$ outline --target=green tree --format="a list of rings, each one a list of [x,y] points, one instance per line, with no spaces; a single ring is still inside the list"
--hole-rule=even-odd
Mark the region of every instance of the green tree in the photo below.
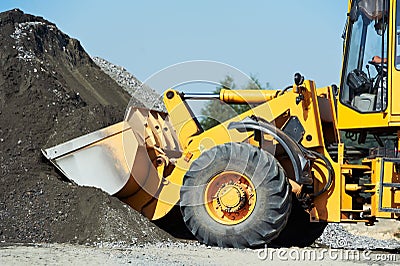
[[[207,103],[201,111],[202,117],[200,121],[201,126],[206,130],[215,126],[229,119],[250,109],[251,107],[246,104],[227,104],[218,100],[214,100]],[[237,86],[231,76],[226,76],[224,80],[220,82],[222,86],[218,86],[214,92],[215,93],[220,93],[221,89],[225,89],[236,90]],[[269,86],[268,82],[263,88],[257,77],[251,76],[251,80],[241,89],[255,89],[253,90],[262,89],[267,89]]]

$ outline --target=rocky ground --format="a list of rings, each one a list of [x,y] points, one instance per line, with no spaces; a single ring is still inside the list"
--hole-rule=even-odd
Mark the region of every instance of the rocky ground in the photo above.
[[[99,265],[222,265],[289,265],[336,265],[359,265],[363,264],[374,265],[397,265],[400,259],[400,255],[381,251],[357,250],[343,250],[320,248],[266,248],[254,250],[210,247],[196,244],[154,244],[143,246],[134,246],[127,248],[115,248],[107,246],[100,247],[84,246],[64,244],[51,244],[8,246],[0,247],[0,264],[5,265]]]
[[[98,253],[98,259],[108,258],[112,264],[135,262],[149,262],[162,263],[162,258],[171,263],[191,263],[195,259],[199,259],[199,263],[208,263],[207,255],[217,259],[233,251],[221,249],[209,249],[194,242],[176,239],[118,200],[97,189],[85,187],[78,187],[65,181],[41,155],[40,148],[51,146],[122,120],[128,103],[140,106],[154,106],[163,109],[157,94],[149,88],[144,88],[138,80],[124,69],[99,58],[90,58],[76,39],[71,38],[58,30],[56,26],[42,18],[25,14],[19,10],[0,13],[0,102],[0,242],[7,245],[0,249],[0,264],[9,263],[12,249],[19,254],[15,264],[29,261],[29,252],[45,251],[56,257],[65,250],[70,259],[76,261],[73,255],[76,250],[83,259]],[[375,248],[398,252],[400,245],[398,241],[399,223],[391,222],[357,235],[360,229],[333,224],[329,225],[315,246],[352,249]],[[63,245],[9,246],[18,243],[54,243],[87,244],[97,247],[104,247],[100,251],[80,246]],[[240,256],[253,256],[255,251],[235,251],[232,262],[236,262]],[[51,263],[51,257],[42,254],[35,258],[47,263]],[[168,257],[170,252],[177,255],[179,259]],[[392,231],[378,230],[390,226]],[[206,259],[196,257],[197,251]],[[223,260],[215,260],[216,265]]]

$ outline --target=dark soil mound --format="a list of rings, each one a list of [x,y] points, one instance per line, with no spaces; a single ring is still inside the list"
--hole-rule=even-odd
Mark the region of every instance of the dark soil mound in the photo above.
[[[72,242],[83,243],[97,241],[121,241],[143,243],[153,241],[166,240],[168,236],[139,214],[115,198],[109,196],[96,188],[78,187],[67,182],[62,182],[52,166],[42,158],[40,148],[48,147],[117,122],[123,119],[124,111],[131,97],[97,66],[86,53],[78,41],[59,31],[56,26],[40,17],[24,14],[20,9],[0,13],[0,160],[1,164],[0,177],[0,241],[11,242]]]

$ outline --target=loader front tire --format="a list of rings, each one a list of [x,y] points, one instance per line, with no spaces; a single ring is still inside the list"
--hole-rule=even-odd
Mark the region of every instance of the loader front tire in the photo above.
[[[268,243],[277,237],[286,224],[290,213],[291,205],[291,189],[282,167],[272,155],[254,146],[244,143],[228,143],[216,146],[204,152],[193,162],[185,176],[181,190],[181,210],[185,224],[196,238],[202,243],[212,246],[245,248],[246,247],[257,247]]]

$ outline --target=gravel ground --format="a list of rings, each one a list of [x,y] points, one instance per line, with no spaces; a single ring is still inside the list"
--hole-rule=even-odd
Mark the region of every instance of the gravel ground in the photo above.
[[[357,229],[353,229],[351,233],[344,228],[349,228],[348,224],[343,225],[339,224],[328,224],[320,238],[316,242],[317,245],[326,246],[334,248],[355,249],[384,249],[394,251],[400,251],[400,244],[399,239],[395,236],[398,231],[399,233],[400,222],[396,221],[387,221],[382,225],[376,225],[372,227],[368,227],[369,231],[368,235],[359,234],[360,230],[365,230],[366,225],[358,224]],[[386,228],[394,230],[390,234],[382,233],[382,229]],[[383,235],[387,239],[382,239]]]
[[[138,246],[123,248],[95,247],[61,244],[42,244],[44,245],[20,246],[7,246],[0,249],[0,265],[7,265],[120,265],[233,265],[267,265],[273,263],[273,265],[314,265],[358,265],[362,264],[387,265],[397,265],[400,258],[399,254],[380,252],[315,248],[294,248],[274,249],[269,248],[254,250],[223,249],[206,247],[202,245],[179,245],[173,244]]]

